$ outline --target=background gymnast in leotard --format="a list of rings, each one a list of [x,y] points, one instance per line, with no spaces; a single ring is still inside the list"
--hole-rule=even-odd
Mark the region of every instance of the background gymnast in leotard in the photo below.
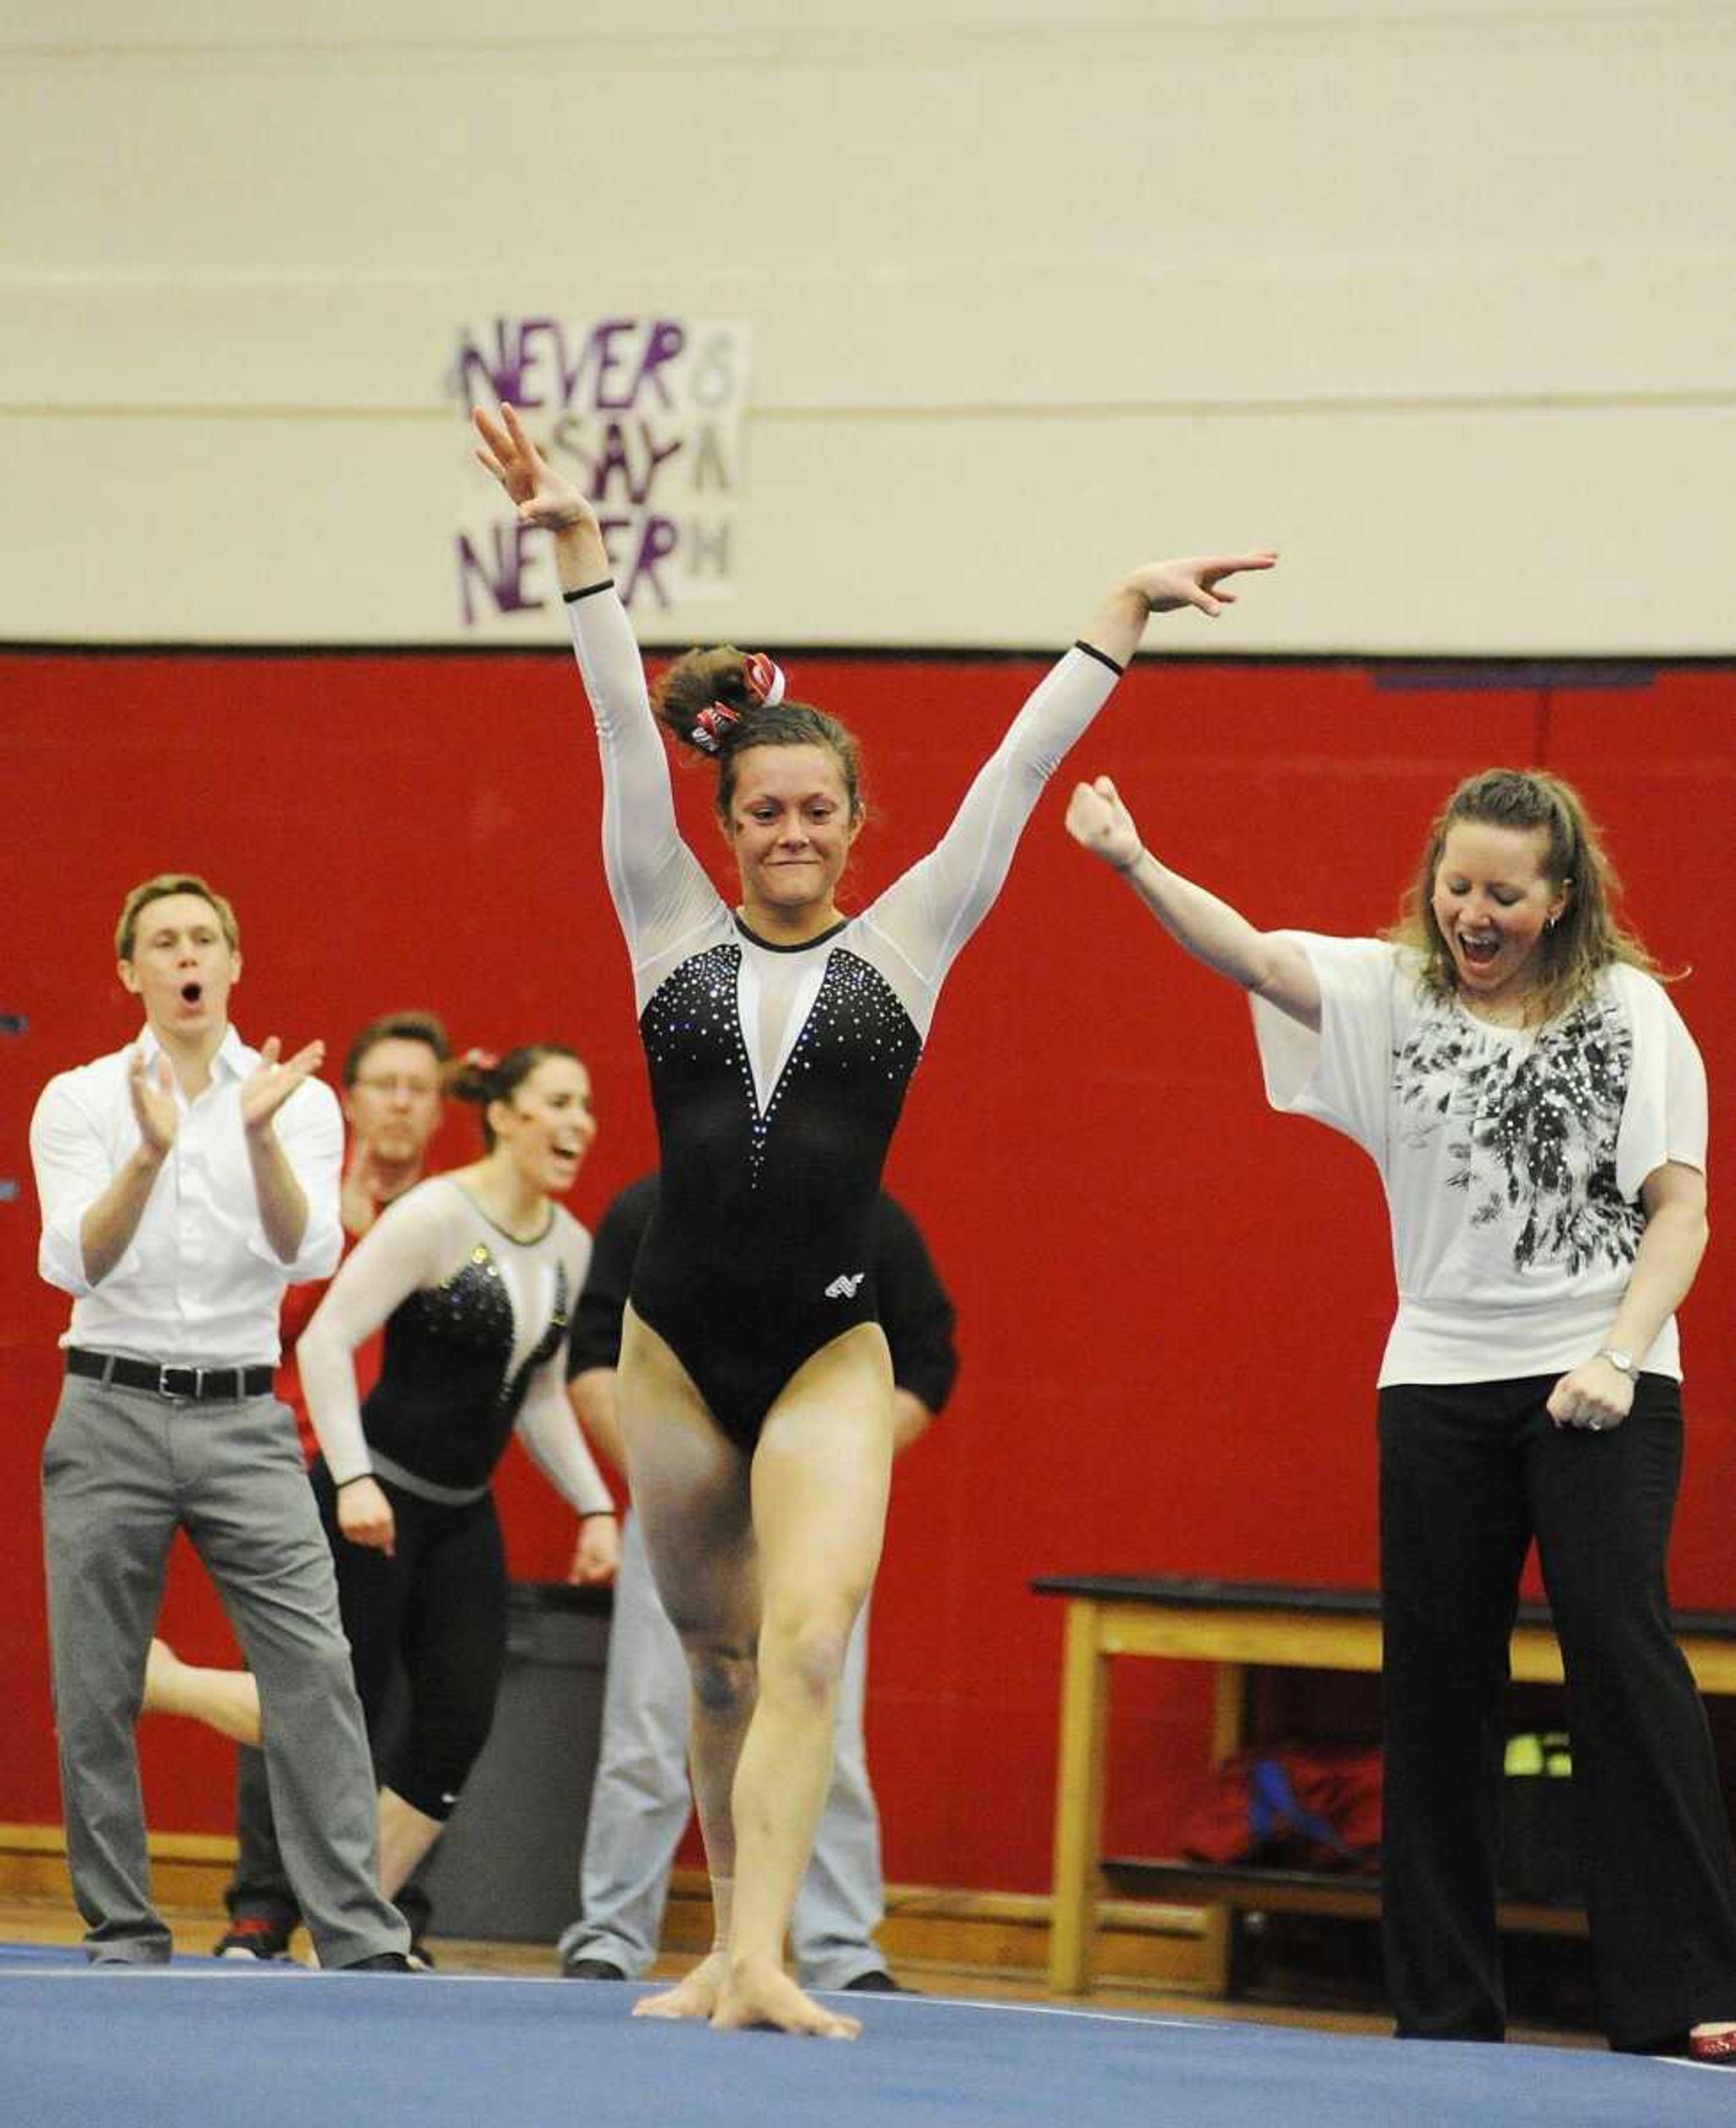
[[[514,1434],[580,1518],[594,1577],[611,1575],[619,1553],[612,1502],[565,1399],[565,1331],[589,1262],[590,1237],[561,1206],[595,1134],[589,1076],[577,1056],[560,1044],[531,1044],[497,1061],[471,1053],[452,1076],[451,1090],[480,1106],[486,1150],[480,1161],[420,1184],[388,1207],[344,1262],[297,1350],[321,1457],[310,1473],[337,1563],[339,1599],[364,1708],[376,1743],[395,1667],[407,1681],[407,1719],[379,1769],[381,1888],[392,1897],[440,1836],[489,1733],[506,1654],[509,1579],[491,1478]],[[385,1342],[380,1378],[364,1399],[358,1395],[354,1353],[382,1326]]]
[[[661,1146],[660,1206],[638,1257],[621,1346],[618,1402],[630,1476],[660,1595],[682,1636],[693,1682],[693,1773],[717,1911],[715,1949],[680,1986],[637,2005],[643,2012],[849,2037],[860,2026],[806,1996],[782,1967],[784,1933],[829,1779],[834,1703],[846,1639],[879,1560],[892,1450],[892,1374],[873,1294],[870,1228],[887,1146],[948,967],[999,893],[1021,829],[1051,772],[1106,699],[1152,612],[1190,605],[1215,615],[1222,577],[1271,565],[1265,553],[1147,565],[1116,583],[1085,634],[1031,696],[936,849],[859,916],[845,916],[833,897],[863,815],[854,743],[832,718],[782,699],[782,675],[764,658],[718,651],[683,659],[659,690],[661,716],[675,737],[716,756],[718,815],[740,876],[740,904],[732,911],[681,838],[643,671],[590,503],[539,456],[510,408],[476,415],[482,460],[530,523],[550,529],[604,766],[605,872],[631,954]]]

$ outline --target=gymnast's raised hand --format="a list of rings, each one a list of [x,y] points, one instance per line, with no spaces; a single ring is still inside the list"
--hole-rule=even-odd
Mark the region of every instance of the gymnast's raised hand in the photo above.
[[[474,450],[477,461],[500,483],[525,524],[557,532],[596,521],[593,506],[577,485],[551,466],[526,434],[515,409],[503,404],[497,415],[480,407],[472,413],[474,427],[481,442]]]

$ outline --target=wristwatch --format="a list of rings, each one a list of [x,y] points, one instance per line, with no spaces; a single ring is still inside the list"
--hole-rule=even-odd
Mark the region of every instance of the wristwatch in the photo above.
[[[1637,1379],[1639,1369],[1633,1356],[1628,1352],[1612,1347],[1605,1346],[1599,1349],[1594,1356],[1606,1361],[1617,1371],[1632,1381]]]

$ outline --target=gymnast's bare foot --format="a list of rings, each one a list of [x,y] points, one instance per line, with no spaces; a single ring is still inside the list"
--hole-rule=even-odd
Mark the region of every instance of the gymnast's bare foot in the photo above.
[[[768,2026],[787,2032],[831,2039],[851,2040],[860,2036],[860,2019],[830,2011],[814,2001],[777,1965],[742,1962],[726,1971],[710,2019],[714,2030],[732,2030]]]
[[[201,1721],[220,1733],[246,1745],[257,1746],[260,1740],[259,1702],[256,1680],[247,1671],[211,1669],[183,1663],[163,1641],[153,1638],[148,1646],[142,1699],[145,1710],[184,1715]]]
[[[726,1953],[715,1948],[698,1965],[672,1987],[657,1994],[641,1997],[633,2004],[632,2015],[672,2019],[710,2019],[721,1995],[726,1970]]]
[[[153,1638],[148,1644],[142,1706],[149,1711],[179,1711],[175,1708],[175,1680],[184,1667],[163,1640]]]

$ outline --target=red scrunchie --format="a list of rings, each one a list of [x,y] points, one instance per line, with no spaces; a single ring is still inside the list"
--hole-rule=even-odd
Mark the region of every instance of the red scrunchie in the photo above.
[[[721,703],[715,701],[699,712],[690,734],[693,744],[708,755],[715,755],[720,751],[728,734],[740,721],[740,711]]]
[[[744,653],[743,675],[748,691],[754,700],[761,705],[774,706],[784,700],[785,677],[782,670],[771,658],[764,653]]]

